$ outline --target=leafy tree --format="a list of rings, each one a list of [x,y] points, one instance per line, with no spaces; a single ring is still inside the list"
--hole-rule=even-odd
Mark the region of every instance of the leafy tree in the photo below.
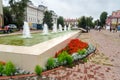
[[[78,21],[78,27],[81,27],[85,29],[86,27],[86,20],[85,16],[82,16]]]
[[[16,25],[17,23],[18,28],[21,28],[23,24],[23,22],[25,18],[25,17],[24,13],[27,6],[27,2],[28,4],[29,0],[22,0],[18,1],[14,0],[9,0],[9,2],[12,14],[14,17],[13,17],[15,21]]]
[[[7,25],[13,23],[12,15],[9,7],[3,7],[4,20],[4,25]]]
[[[90,17],[86,17],[86,26],[93,27],[94,26],[92,21],[93,19],[91,16]]]
[[[52,29],[53,24],[52,21],[53,23],[52,12],[48,11],[47,11],[44,13],[43,24],[46,23],[48,25],[49,29]]]
[[[109,13],[106,12],[102,12],[100,16],[100,21],[102,28],[104,26],[107,18],[107,14]]]
[[[64,25],[64,19],[61,15],[57,20],[57,27],[60,23],[63,27]]]
[[[98,19],[94,21],[94,27],[95,25],[100,26],[100,20]]]

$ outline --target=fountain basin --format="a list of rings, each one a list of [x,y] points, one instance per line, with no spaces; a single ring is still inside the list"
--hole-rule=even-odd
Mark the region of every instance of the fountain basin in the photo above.
[[[52,39],[63,35],[71,33],[73,31],[68,31],[70,32],[56,33],[55,34],[53,33],[50,34],[49,32],[49,35],[43,35],[42,33],[38,33],[32,34],[32,38],[22,38],[22,36],[21,35],[17,35],[7,36],[0,37],[0,44],[10,45],[21,46],[32,46],[39,43]]]
[[[66,46],[66,44],[68,44],[71,39],[75,38],[79,35],[79,31],[74,31],[76,32],[72,32],[63,36],[58,37],[44,42],[37,44],[36,45],[27,47],[28,46],[18,46],[2,45],[0,43],[0,60],[3,61],[12,61],[16,65],[24,69],[29,71],[34,72],[34,70],[35,66],[39,64],[40,66],[44,67],[48,59],[49,58],[54,56],[56,51],[60,50]]]

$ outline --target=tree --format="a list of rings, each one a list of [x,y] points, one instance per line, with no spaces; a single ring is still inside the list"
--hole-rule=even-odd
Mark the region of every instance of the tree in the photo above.
[[[98,19],[94,21],[94,25],[100,26],[100,20]]]
[[[57,20],[57,27],[60,23],[63,27],[64,25],[64,19],[61,15]]]
[[[52,13],[49,11],[45,11],[43,20],[43,24],[46,23],[48,25],[49,29],[52,29],[53,24],[52,21],[53,23]]]
[[[86,21],[85,16],[82,16],[78,21],[78,27],[81,27],[85,29],[86,27]]]
[[[100,16],[100,21],[102,28],[104,26],[106,22],[107,16],[108,13],[106,12],[102,12]]]
[[[21,28],[23,24],[23,22],[25,18],[25,17],[24,13],[27,6],[27,2],[28,4],[29,0],[22,0],[18,1],[14,0],[9,0],[9,2],[12,14],[14,17],[15,22],[19,29],[20,28]]]
[[[13,23],[12,14],[9,7],[3,7],[4,20],[4,25],[12,24]]]
[[[90,17],[86,17],[86,26],[88,26],[92,28],[94,26],[92,21],[93,19],[91,16]]]

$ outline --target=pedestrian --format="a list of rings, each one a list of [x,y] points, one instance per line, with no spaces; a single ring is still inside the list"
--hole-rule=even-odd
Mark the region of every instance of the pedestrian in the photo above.
[[[110,25],[110,27],[110,33],[112,30]]]
[[[5,32],[8,33],[9,28],[8,24],[6,27],[5,25]]]
[[[99,26],[98,25],[98,30],[101,31],[101,27]]]
[[[90,27],[88,27],[88,32],[90,32]]]

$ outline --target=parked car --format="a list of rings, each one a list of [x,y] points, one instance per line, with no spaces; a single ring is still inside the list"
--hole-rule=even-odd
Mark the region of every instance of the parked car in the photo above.
[[[15,29],[18,27],[14,24],[9,24],[8,26],[10,27],[8,28]]]
[[[14,32],[15,29],[17,29],[17,26],[14,24],[10,24],[8,25],[9,29],[9,32]]]
[[[5,28],[2,29],[4,33],[10,33],[14,32],[17,28],[18,27],[14,24],[10,24],[3,27]]]

